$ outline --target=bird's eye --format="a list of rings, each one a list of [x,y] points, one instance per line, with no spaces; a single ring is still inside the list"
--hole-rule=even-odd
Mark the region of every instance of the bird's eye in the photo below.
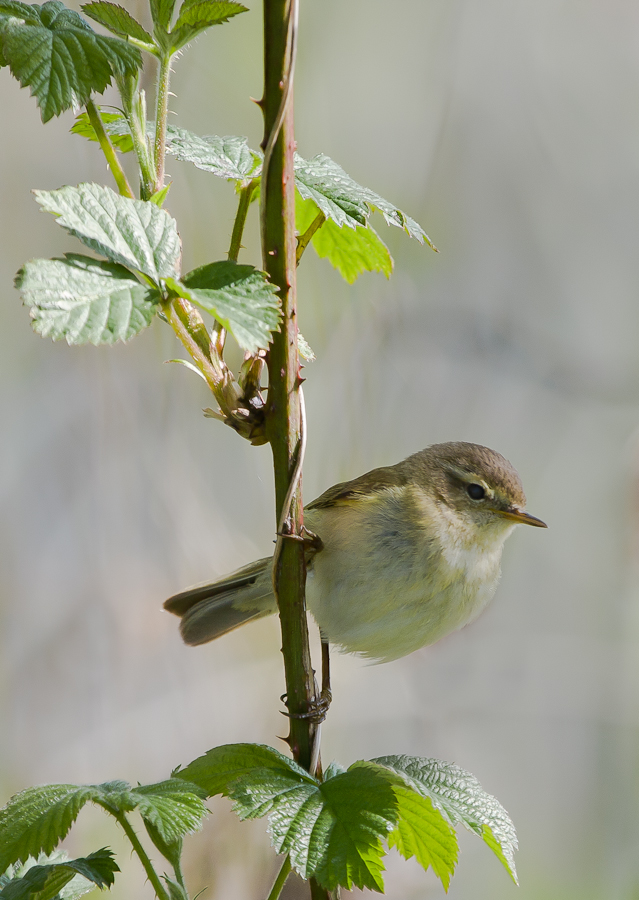
[[[487,495],[485,490],[480,484],[472,483],[467,486],[467,492],[471,499],[475,500],[479,500],[483,499]]]

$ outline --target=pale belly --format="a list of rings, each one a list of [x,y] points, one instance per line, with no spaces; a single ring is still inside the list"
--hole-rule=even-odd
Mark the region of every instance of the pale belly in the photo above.
[[[323,540],[324,548],[314,559],[307,579],[307,603],[325,638],[344,650],[380,661],[395,659],[434,642],[476,618],[493,596],[497,586],[503,540],[498,541],[492,552],[475,548],[442,553],[440,540],[429,542],[423,527],[407,528],[399,513],[393,515],[392,504],[375,517],[361,503],[351,509],[341,507],[337,518],[333,510],[312,510],[307,515],[307,523]]]

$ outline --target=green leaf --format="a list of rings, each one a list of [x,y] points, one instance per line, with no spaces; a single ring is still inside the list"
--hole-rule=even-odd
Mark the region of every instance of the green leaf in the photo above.
[[[290,854],[292,866],[304,879],[314,875],[324,887],[333,890],[339,885],[350,889],[353,885],[383,891],[382,871],[384,850],[382,842],[397,823],[397,804],[389,780],[373,770],[359,767],[338,775],[323,784],[312,784],[290,772],[268,769],[254,769],[235,784],[230,795],[235,802],[234,807],[242,819],[268,815],[270,832],[276,851]]]
[[[25,304],[29,308],[35,331],[43,336],[58,340],[64,337],[69,344],[112,344],[119,340],[127,341],[149,325],[156,312],[160,296],[157,291],[141,283],[123,266],[74,254],[67,254],[65,259],[35,260],[26,264],[17,276],[16,285],[22,292]]]
[[[36,857],[41,852],[50,853],[59,842],[64,839],[81,809],[87,802],[96,800],[101,794],[100,788],[95,786],[80,786],[69,784],[60,784],[30,788],[15,795],[0,812],[0,872],[4,872],[7,867],[19,860],[26,860],[29,856]]]
[[[266,745],[246,743],[224,745],[212,749],[202,756],[197,758],[184,768],[174,772],[173,777],[187,780],[203,789],[208,796],[222,795],[229,796],[230,789],[237,779],[256,768],[268,768],[292,773],[302,780],[313,784],[317,783],[307,772],[291,759]]]
[[[193,762],[183,771],[175,774],[199,784],[210,794],[220,793],[230,797],[239,816],[244,819],[268,816],[270,832],[276,851],[290,854],[293,867],[304,879],[314,876],[331,891],[339,884],[348,888],[354,886],[382,890],[383,852],[382,841],[398,823],[398,806],[392,787],[393,777],[379,766],[353,767],[321,784],[290,759],[263,745],[239,744],[216,748]]]
[[[388,249],[371,226],[358,226],[354,231],[347,228],[340,228],[331,220],[327,220],[312,238],[312,245],[320,258],[327,258],[349,284],[354,283],[358,276],[365,272],[380,272],[388,278],[392,273],[393,261]]]
[[[184,888],[176,881],[165,875],[163,877],[168,889],[170,900],[190,900]]]
[[[156,831],[164,845],[176,844],[186,834],[198,831],[208,811],[201,798],[206,794],[200,787],[181,778],[172,778],[165,781],[150,785],[136,787],[130,791],[137,808],[145,822],[151,825]]]
[[[172,182],[168,182],[167,184],[150,196],[149,201],[161,208],[165,201],[172,184]]]
[[[455,832],[439,811],[434,808],[431,800],[406,787],[394,786],[394,792],[398,803],[400,818],[398,826],[389,836],[389,846],[395,846],[404,858],[409,859],[414,856],[426,871],[430,865],[435,874],[442,882],[443,887],[447,891],[454,871],[458,856],[458,846]]]
[[[0,892],[0,900],[54,900],[68,883],[78,875],[100,888],[110,887],[114,882],[115,873],[120,871],[109,849],[104,848],[86,857],[44,865],[35,865],[29,868],[22,877],[11,880]]]
[[[513,879],[517,883],[514,852],[517,848],[517,839],[513,823],[505,810],[495,798],[484,791],[475,777],[457,766],[433,759],[424,759],[406,756],[389,756],[375,759],[373,763],[383,766],[400,775],[407,785],[422,796],[430,799],[434,807],[441,811],[451,825],[460,824],[481,837],[496,854]]]
[[[422,243],[426,242],[434,249],[432,242],[417,223],[396,207],[374,192],[358,184],[336,163],[324,154],[320,154],[307,161],[295,154],[296,187],[304,200],[311,199],[329,220],[341,227],[347,226],[354,229],[359,225],[365,226],[372,210],[376,209],[382,213],[387,223],[400,227],[408,234]]]
[[[213,315],[235,338],[241,347],[248,352],[254,353],[269,346],[271,334],[278,329],[281,318],[281,311],[276,287],[270,283],[264,273],[248,265],[240,265],[231,261],[221,261],[206,265],[194,270],[184,277],[182,284],[170,280],[166,281],[171,289]]]
[[[58,223],[88,246],[113,261],[145,274],[157,284],[163,279],[176,275],[181,249],[175,220],[166,212],[152,203],[122,197],[110,189],[93,183],[84,183],[77,187],[67,186],[51,192],[34,191],[38,203],[47,211],[58,217]]]
[[[185,0],[182,6],[174,28],[171,33],[171,44],[173,52],[177,51],[203,31],[212,26],[225,23],[232,17],[249,9],[240,3],[232,0],[194,0]]]
[[[388,249],[370,225],[364,226],[357,225],[355,229],[340,227],[331,219],[327,219],[312,238],[312,244],[320,258],[327,258],[347,282],[352,284],[361,273],[368,271],[378,271],[389,277],[393,268],[393,261]],[[296,231],[302,235],[318,215],[319,209],[313,200],[303,200],[296,190]]]
[[[302,334],[298,330],[297,341],[299,354],[307,361],[313,361],[316,359],[316,355]]]
[[[176,0],[150,0],[150,6],[152,18],[157,30],[161,33],[166,33],[170,24],[175,6]]]
[[[109,30],[116,34],[130,37],[147,44],[154,46],[153,38],[131,14],[121,6],[104,0],[97,0],[97,2],[86,3],[81,6],[82,11],[90,18],[102,25]]]
[[[8,867],[0,877],[0,892],[11,882],[23,878],[29,870],[36,866],[43,866],[51,864],[66,863],[70,860],[67,853],[59,849],[49,854],[41,853],[36,858],[30,857],[23,863],[19,862]],[[85,894],[95,889],[95,884],[77,873],[67,884],[60,888],[57,896],[62,900],[77,900]]]
[[[4,59],[21,85],[30,87],[40,108],[43,123],[73,106],[86,104],[93,92],[102,93],[110,83],[113,75],[135,74],[143,63],[138,49],[117,38],[98,35],[76,12],[66,8],[60,0],[49,0],[41,6],[30,6],[11,0],[0,0],[0,45]]]
[[[261,165],[262,155],[248,148],[247,138],[234,136],[198,136],[184,129],[170,127],[167,132],[167,151],[179,160],[191,162],[197,167],[228,180],[246,181],[258,175]]]
[[[99,108],[101,118],[113,145],[123,153],[131,152],[133,148],[133,143],[128,125],[124,116],[119,113],[108,113]],[[91,141],[98,142],[98,138],[88,117],[88,113],[84,112],[77,116],[75,122],[70,131]]]

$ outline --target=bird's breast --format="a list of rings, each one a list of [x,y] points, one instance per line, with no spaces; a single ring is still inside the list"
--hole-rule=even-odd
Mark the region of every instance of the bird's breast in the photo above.
[[[404,488],[394,488],[354,503],[307,511],[306,525],[322,539],[324,549],[313,559],[307,583],[308,605],[326,639],[348,651],[381,661],[398,658],[435,641],[466,624],[478,615],[493,596],[498,581],[502,542],[496,547],[473,546],[472,540],[455,540],[455,529],[441,528],[424,519],[417,499]]]

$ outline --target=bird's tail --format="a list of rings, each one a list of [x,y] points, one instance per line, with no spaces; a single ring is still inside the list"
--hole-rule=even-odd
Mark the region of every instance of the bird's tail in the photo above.
[[[268,557],[256,561],[213,583],[195,586],[171,597],[164,604],[165,609],[181,617],[180,632],[185,643],[192,645],[203,644],[231,631],[244,623],[276,612],[277,608],[271,581],[271,569],[272,559]]]

